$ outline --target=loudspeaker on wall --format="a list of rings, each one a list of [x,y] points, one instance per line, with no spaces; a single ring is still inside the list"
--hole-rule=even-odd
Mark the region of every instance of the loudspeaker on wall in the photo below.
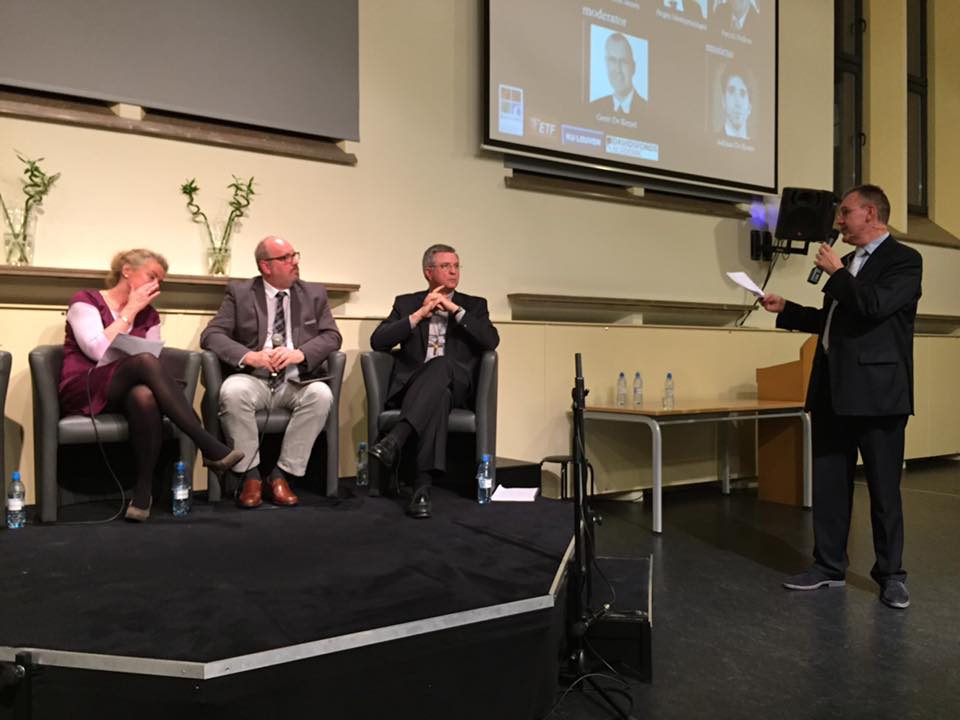
[[[783,189],[775,235],[779,239],[810,242],[823,241],[829,236],[835,217],[836,197],[832,191],[789,187]]]

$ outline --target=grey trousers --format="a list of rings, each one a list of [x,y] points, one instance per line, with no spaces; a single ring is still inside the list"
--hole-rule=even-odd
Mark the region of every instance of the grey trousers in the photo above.
[[[244,451],[244,459],[231,469],[240,474],[250,468],[256,468],[259,463],[259,436],[255,416],[257,410],[284,408],[291,411],[292,415],[284,435],[277,465],[285,472],[297,476],[304,476],[314,442],[324,427],[333,402],[333,393],[323,381],[302,385],[282,381],[273,392],[265,380],[246,374],[234,374],[225,379],[220,389],[220,418],[224,433],[235,449]]]

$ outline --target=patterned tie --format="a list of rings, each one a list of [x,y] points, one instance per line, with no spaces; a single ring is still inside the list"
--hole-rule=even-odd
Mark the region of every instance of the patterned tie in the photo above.
[[[272,335],[273,347],[280,347],[286,345],[286,327],[284,305],[284,299],[286,296],[286,292],[282,291],[276,295],[276,309]]]

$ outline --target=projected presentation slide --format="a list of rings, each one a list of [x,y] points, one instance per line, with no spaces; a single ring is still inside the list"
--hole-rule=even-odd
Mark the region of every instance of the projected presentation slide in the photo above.
[[[700,180],[739,188],[772,192],[776,186],[776,0],[599,0],[592,2],[565,0],[488,0],[488,113],[485,146],[624,170],[665,175],[684,180]]]

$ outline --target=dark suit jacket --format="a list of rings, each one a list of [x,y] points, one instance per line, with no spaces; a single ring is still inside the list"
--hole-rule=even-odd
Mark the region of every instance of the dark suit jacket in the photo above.
[[[386,352],[399,344],[400,348],[396,356],[388,392],[388,399],[402,391],[410,377],[423,363],[426,357],[429,328],[429,318],[422,321],[414,328],[410,328],[409,316],[420,308],[427,294],[425,290],[419,292],[397,296],[390,314],[373,332],[370,341],[372,349]],[[456,291],[452,299],[454,303],[465,309],[465,315],[459,324],[452,316],[448,320],[444,354],[454,362],[455,382],[464,384],[469,398],[473,396],[479,358],[484,351],[495,349],[499,343],[499,334],[490,321],[486,300]]]
[[[217,314],[209,323],[201,335],[200,343],[202,348],[212,351],[219,357],[227,373],[244,371],[249,372],[254,368],[240,368],[239,364],[246,352],[262,350],[268,334],[266,296],[263,278],[257,277],[250,280],[232,281],[227,286],[225,297]],[[292,337],[294,347],[302,351],[306,359],[298,367],[302,380],[321,375],[321,367],[330,353],[340,348],[342,340],[329,307],[326,290],[321,284],[298,281],[289,288]]]
[[[608,115],[614,114],[624,116],[633,119],[637,119],[645,116],[647,101],[634,89],[634,96],[631,102],[630,112],[626,113],[614,110],[614,99],[612,94],[598,98],[590,103],[590,108],[593,113],[601,112]]]
[[[826,410],[821,400],[829,395],[832,399],[832,411],[838,415],[878,416],[912,414],[914,409],[913,386],[913,346],[914,322],[921,291],[922,259],[918,252],[898,242],[891,235],[870,255],[855,278],[845,270],[836,271],[824,286],[824,303],[822,308],[802,307],[789,301],[777,319],[777,327],[822,335],[827,315],[834,298],[839,302],[832,318],[829,342],[829,362],[825,362],[822,342],[818,342],[806,402],[807,410]],[[853,252],[843,257],[845,267],[852,260]]]

